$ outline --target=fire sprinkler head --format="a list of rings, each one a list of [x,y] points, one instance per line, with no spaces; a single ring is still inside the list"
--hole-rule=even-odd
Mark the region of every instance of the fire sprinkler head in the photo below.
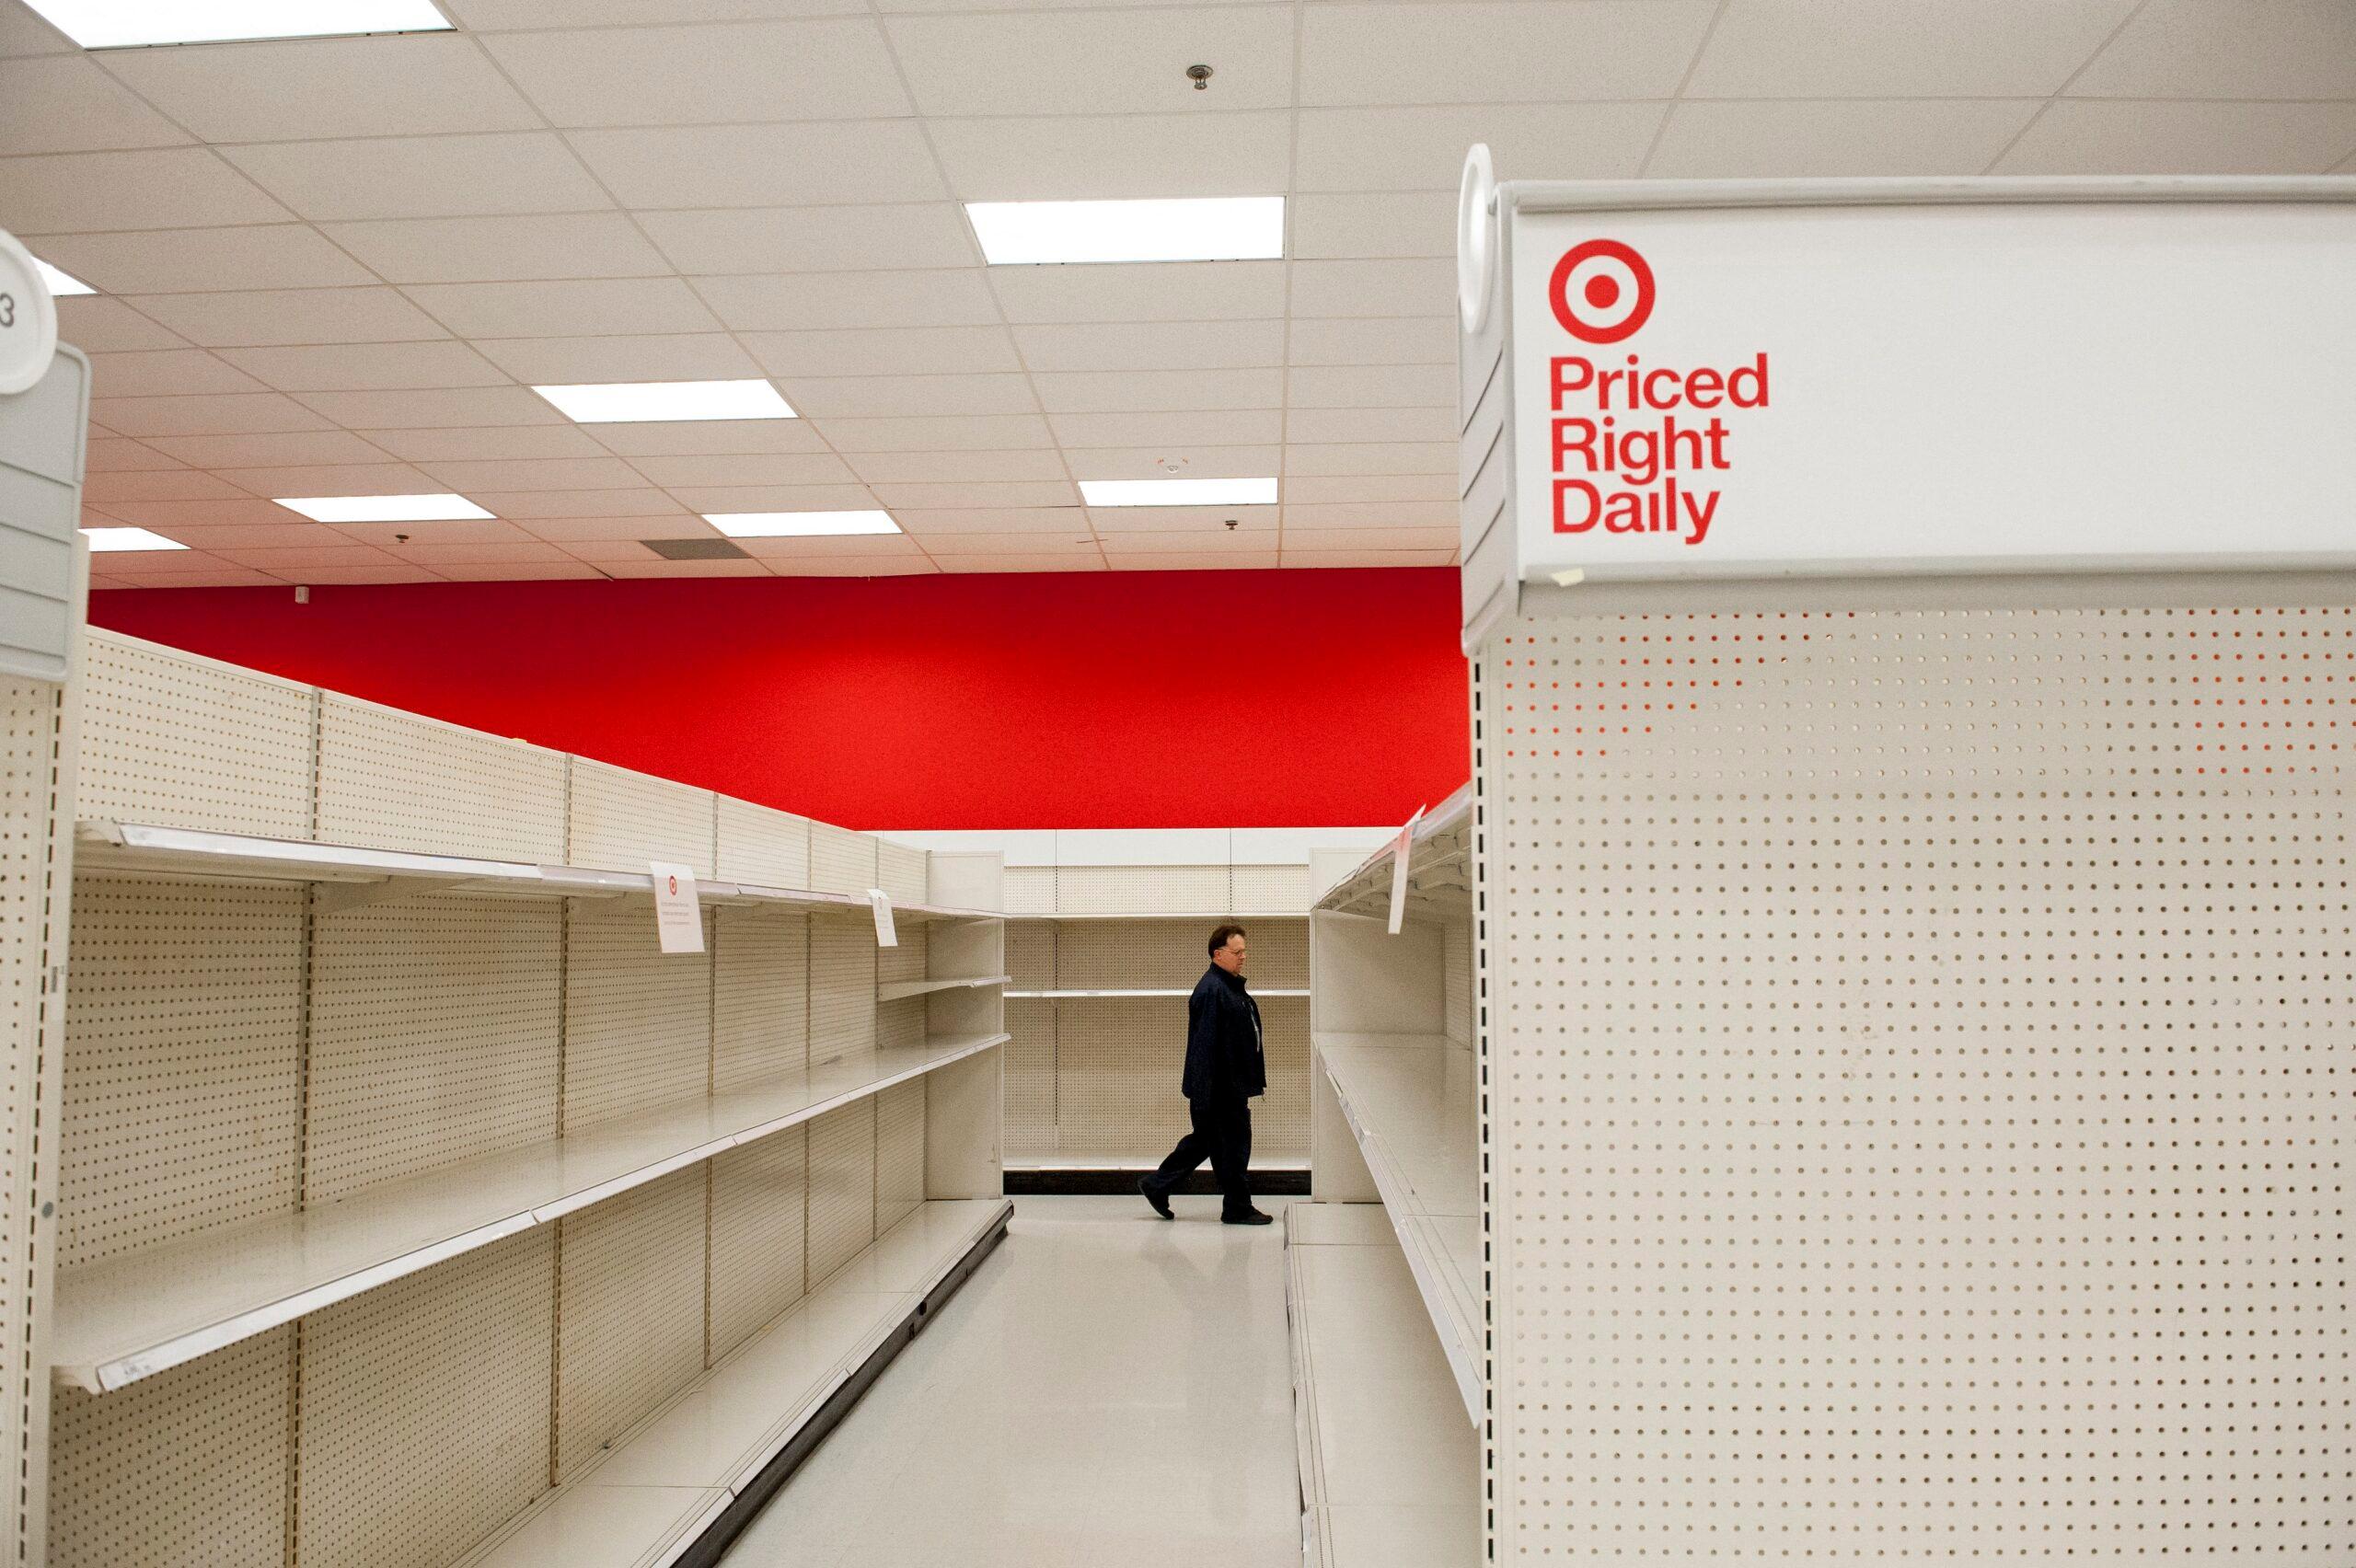
[[[1197,63],[1189,66],[1184,73],[1192,82],[1195,90],[1206,90],[1209,80],[1214,74],[1213,67],[1205,63]]]

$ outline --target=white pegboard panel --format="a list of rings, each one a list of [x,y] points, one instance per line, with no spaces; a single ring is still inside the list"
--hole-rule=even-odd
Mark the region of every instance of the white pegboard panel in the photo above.
[[[920,1078],[885,1090],[875,1097],[875,1230],[880,1234],[911,1214],[925,1200],[926,1084]]]
[[[720,880],[767,887],[803,890],[811,886],[809,819],[722,795],[715,796],[717,854],[716,875]]]
[[[823,1063],[850,1052],[872,1049],[876,1042],[876,972],[878,956],[873,922],[866,913],[846,916],[824,913],[810,917],[810,1053],[813,1063]]]
[[[1468,922],[1448,924],[1442,936],[1445,997],[1445,1032],[1449,1039],[1469,1048],[1474,1041],[1474,963],[1472,928]]]
[[[810,827],[811,887],[815,890],[862,895],[878,885],[878,840],[829,824],[813,821]]]
[[[805,915],[758,908],[722,908],[712,918],[713,1007],[711,1078],[715,1092],[726,1092],[765,1078],[803,1070],[809,1063],[808,920]]]
[[[296,887],[199,884],[166,879],[79,878],[75,886],[64,1066],[61,1268],[133,1252],[239,1221],[290,1211],[297,1204],[302,1088],[304,891]]]
[[[555,1477],[561,1482],[572,1480],[609,1443],[699,1374],[705,1363],[706,1169],[699,1163],[560,1220]]]
[[[1304,865],[1255,865],[1237,864],[1230,867],[1230,908],[1236,911],[1258,914],[1297,912],[1305,916],[1313,902],[1310,868]]]
[[[0,1344],[7,1357],[8,1374],[0,1383],[0,1453],[27,1467],[36,1484],[42,1472],[49,1378],[32,1352],[35,1327],[49,1309],[39,1272],[40,1254],[50,1251],[54,1227],[35,1219],[40,1204],[54,1198],[57,1058],[45,1055],[43,995],[52,836],[51,817],[60,688],[31,681],[0,680],[0,1260],[12,1285],[0,1292]],[[0,1550],[31,1555],[41,1496],[36,1493],[7,1510],[11,1524],[0,1530]]]
[[[930,934],[932,928],[930,923],[909,922],[904,926],[895,923],[896,946],[876,949],[876,971],[878,984],[921,981],[929,977]],[[871,917],[868,928],[872,935],[872,922]]]
[[[49,1506],[49,1568],[281,1568],[286,1560],[290,1465],[295,1367],[295,1328],[288,1325],[104,1396],[61,1389],[53,1397]]]
[[[1011,920],[1004,925],[1004,951],[1011,990],[1037,990],[1054,987],[1058,926],[1053,920]]]
[[[1186,1101],[1180,1095],[1185,1047],[1186,1002],[1174,998],[1107,999],[1059,1006],[1056,1048],[1058,1153],[1067,1156],[1159,1160],[1189,1127]]]
[[[406,900],[314,917],[306,1202],[317,1204],[465,1159],[543,1141],[557,1135],[563,1001],[560,962],[563,908],[556,901]]]
[[[554,1227],[533,1229],[326,1309],[305,1321],[300,1354],[296,1563],[375,1568],[450,1563],[533,1501],[549,1484],[549,1409],[554,1325],[556,1236]]]
[[[139,641],[94,631],[87,635],[81,697],[83,726],[76,806],[81,816],[306,840],[313,836],[316,692],[311,688]]]
[[[561,863],[567,855],[565,754],[330,693],[319,696],[317,836],[324,843],[536,863]]]
[[[1057,1113],[1057,1003],[1045,1000],[1009,999],[1004,1005],[1006,1027],[1012,1039],[1000,1050],[1004,1061],[1003,1136],[1006,1157],[1011,1163],[1039,1162],[1058,1153]]]
[[[1066,988],[1193,987],[1209,968],[1208,939],[1217,922],[1200,917],[1191,919],[1070,922],[1062,924],[1056,938],[1056,986]],[[1250,954],[1247,971],[1252,987],[1297,989],[1308,986],[1307,920],[1271,918],[1245,923]]]
[[[895,904],[910,905],[931,903],[929,894],[928,856],[926,850],[879,839],[876,845],[879,881],[873,885],[880,886]]]
[[[808,1123],[807,1284],[814,1288],[872,1242],[875,1235],[876,1102],[872,1096]]]
[[[928,977],[930,924],[911,922],[896,927],[898,946],[875,950],[878,984],[923,980]],[[928,1028],[928,1000],[921,996],[878,1003],[875,1011],[875,1044],[881,1048],[921,1045]]]
[[[1057,912],[1079,914],[1198,913],[1230,909],[1230,867],[1219,866],[1131,865],[1060,866],[1056,870]]]
[[[1305,1162],[1309,1152],[1310,1084],[1309,999],[1305,997],[1262,998],[1263,1038],[1267,1090],[1264,1097],[1253,1102],[1254,1161]]]
[[[710,1359],[715,1363],[803,1296],[807,1206],[807,1128],[805,1124],[727,1151],[711,1159],[709,1332]]]
[[[651,859],[688,864],[699,877],[712,877],[715,834],[715,797],[712,791],[577,756],[572,758],[567,859],[572,865],[644,873]]]
[[[612,1118],[708,1094],[711,1069],[712,1010],[710,911],[705,911],[705,953],[660,953],[652,905],[633,899],[606,903],[572,899],[567,904],[563,1129],[568,1135]]]
[[[2356,1305],[2345,1240],[2351,1144],[2348,760],[2356,618],[2346,607],[2026,608],[1982,604],[1881,610],[1626,614],[1507,623],[1479,660],[1493,1254],[1496,1562],[2151,1562],[2221,1554],[2339,1562],[2355,1540],[2346,1480],[2356,1447]]]
[[[1010,866],[1004,871],[1004,906],[1007,913],[1018,915],[1045,915],[1056,911],[1057,874],[1053,866]]]

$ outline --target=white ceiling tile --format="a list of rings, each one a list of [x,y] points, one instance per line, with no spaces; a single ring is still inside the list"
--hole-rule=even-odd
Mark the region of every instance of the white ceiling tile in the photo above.
[[[332,525],[325,526],[355,541],[390,549],[398,548],[398,536],[406,535],[410,544],[503,544],[537,542],[514,524],[496,519],[478,519],[357,525]]]
[[[606,565],[618,561],[633,562],[662,558],[648,548],[645,540],[690,537],[710,539],[721,537],[716,531],[697,518],[694,522],[695,532],[647,532],[641,536],[617,536],[607,538],[582,538],[562,541],[560,547],[570,556],[577,559]],[[657,523],[663,520],[640,520]]]
[[[1226,551],[1157,553],[1120,553],[1108,558],[1114,571],[1176,571],[1272,569],[1279,565],[1280,553],[1273,548],[1251,549],[1239,548]]]
[[[906,536],[866,536],[759,538],[745,538],[733,541],[753,558],[775,561],[780,559],[819,559],[857,558],[882,561],[921,558],[923,551],[916,541]]]
[[[2006,175],[2311,174],[2327,172],[2356,145],[2356,103],[2281,103],[2062,99],[2050,105],[1993,170]]]
[[[815,429],[837,450],[845,453],[986,451],[1052,448],[1056,440],[1045,419],[1036,413],[1008,415],[828,419],[819,421]]]
[[[424,543],[413,539],[409,544],[389,547],[401,560],[442,571],[449,568],[541,562],[577,564],[574,558],[556,545],[528,537],[518,540],[437,543]]]
[[[561,543],[718,536],[715,530],[699,519],[683,512],[674,515],[573,518],[536,518],[521,520],[518,525],[533,536]]]
[[[930,548],[980,549],[992,548],[991,536],[1068,536],[1074,540],[1090,535],[1084,512],[1077,506],[1039,508],[930,510],[912,514],[907,526]],[[941,536],[979,536],[953,546],[943,546]]]
[[[670,492],[688,510],[700,514],[755,512],[830,510],[868,510],[879,504],[865,486],[847,484],[671,487]]]
[[[1112,114],[1163,110],[1185,114],[1288,107],[1292,98],[1293,7],[1288,4],[1031,14],[895,17],[885,22],[920,112],[933,116],[1025,113]],[[1184,72],[1196,62],[1212,62],[1218,72],[1207,90],[1196,91]]]
[[[1218,521],[1199,527],[1173,530],[1141,530],[1109,533],[1103,537],[1103,547],[1109,556],[1210,551],[1224,548],[1239,555],[1265,550],[1272,553],[1277,547],[1277,532],[1273,518],[1247,526],[1240,519],[1238,528],[1230,530]]]
[[[1666,106],[1657,102],[1543,103],[1304,110],[1299,115],[1297,189],[1305,191],[1457,190],[1468,146],[1481,141],[1490,145],[1499,179],[1604,179],[1634,177],[1661,124]]]
[[[509,564],[456,564],[438,560],[433,568],[443,580],[456,582],[603,580],[608,575],[595,566],[565,557],[552,560],[534,559]]]
[[[16,234],[162,230],[281,222],[292,216],[285,208],[209,149],[194,147],[0,157],[0,210]]]
[[[118,437],[98,437],[87,440],[86,445],[86,474],[91,474],[166,470],[184,467],[183,461],[146,443]]]
[[[1691,178],[1961,175],[1981,173],[2028,123],[2040,99],[1980,99],[1887,101],[1823,99],[1808,101],[1688,102],[1677,105],[1647,172],[1655,177]]]
[[[858,0],[565,0],[560,19],[574,27],[749,20],[866,12]],[[479,32],[546,28],[553,20],[549,0],[442,0],[444,9],[469,29]]]
[[[646,488],[567,491],[479,492],[469,498],[500,517],[518,521],[539,519],[586,519],[602,517],[644,519],[683,515],[687,509],[665,491],[650,486]],[[641,536],[663,536],[651,532]]]
[[[137,569],[112,571],[106,574],[107,585],[133,588],[180,587],[237,587],[278,585],[283,581],[250,568],[223,565],[189,572]],[[144,563],[159,559],[144,556],[126,556],[109,559],[138,560]]]
[[[641,213],[639,222],[654,242],[682,272],[690,274],[897,270],[976,266],[982,261],[960,208],[948,202],[797,208],[753,208]]]
[[[607,208],[613,203],[558,137],[543,132],[389,139],[271,143],[225,148],[222,154],[265,190],[306,219],[314,221],[564,213]]]
[[[311,544],[297,546],[243,547],[228,552],[230,559],[252,568],[282,573],[317,568],[380,566],[399,564],[393,556],[375,547],[353,542],[338,534],[333,544]]]
[[[1241,410],[1126,413],[1055,414],[1049,421],[1060,444],[1071,448],[1149,446],[1163,444],[1181,445],[1246,445],[1273,444],[1283,439],[1285,417],[1280,409],[1270,408]]]
[[[1283,373],[1276,368],[1214,371],[1160,371],[1042,374],[1034,376],[1042,407],[1050,413],[1136,412],[1157,410],[1222,410],[1276,408],[1283,402]]]
[[[522,386],[490,386],[461,389],[311,393],[303,395],[302,403],[346,429],[418,429],[565,423],[565,417],[536,394]]]
[[[1319,4],[1305,8],[1299,98],[1303,105],[1366,105],[1555,101],[1576,98],[1659,98],[1673,96],[1717,7],[1716,0],[1580,0],[1576,4]]]
[[[179,292],[326,288],[375,283],[369,271],[306,225],[292,224],[237,227],[24,237],[46,259],[107,294],[123,295]]]
[[[938,574],[940,568],[921,555],[911,557],[855,557],[837,559],[799,558],[791,560],[771,559],[764,562],[777,578],[820,577],[858,578]]]
[[[1322,550],[1299,548],[1288,536],[1280,563],[1286,569],[1338,569],[1442,567],[1453,564],[1455,551],[1439,549],[1377,550]]]
[[[324,232],[388,282],[407,283],[665,276],[672,269],[622,213],[595,213],[355,222],[329,225]]]
[[[759,378],[762,369],[731,336],[721,332],[634,336],[479,340],[475,345],[484,357],[521,383],[537,386],[605,382],[657,382]]]
[[[2040,97],[2058,90],[2134,7],[2137,0],[1977,0],[1966,6],[1937,0],[1880,0],[1864,6],[1842,0],[1730,0],[1684,90],[1691,98],[1897,98],[1946,96]]]
[[[1284,361],[1284,323],[1273,320],[1105,323],[1026,325],[1013,329],[1024,363],[1034,372],[1229,369],[1279,366]]]
[[[1348,476],[1288,476],[1283,484],[1287,505],[1346,502],[1439,502],[1454,504],[1458,498],[1458,478],[1452,467],[1448,472],[1419,475]]]
[[[211,468],[288,467],[385,462],[387,453],[352,432],[336,430],[223,435],[151,437],[149,445],[182,462]]]
[[[521,90],[560,127],[669,125],[900,116],[910,110],[880,29],[872,18],[504,33],[484,39],[484,46]]]
[[[100,398],[166,396],[187,393],[227,393],[268,390],[263,384],[202,349],[92,353],[92,397]]]
[[[1455,500],[1430,502],[1353,502],[1342,503],[1287,503],[1284,508],[1284,525],[1289,538],[1298,531],[1383,527],[1444,529],[1453,535],[1459,525],[1459,508]]]
[[[38,17],[18,0],[0,0],[0,59],[51,54],[78,54],[78,46]]]
[[[927,126],[953,194],[964,201],[1068,200],[1280,194],[1288,189],[1291,152],[1291,115],[1279,111],[934,120]]]
[[[999,315],[979,270],[967,271],[845,272],[698,278],[694,286],[726,325],[738,331],[996,325]]]
[[[1458,373],[1454,365],[1394,365],[1391,366],[1299,367],[1288,372],[1287,398],[1291,408],[1360,409],[1396,408],[1431,408],[1455,410],[1458,396]]]
[[[186,144],[191,138],[140,101],[85,55],[75,54],[0,61],[0,138],[10,155],[111,150]]]
[[[777,376],[1019,372],[1024,367],[1006,329],[1000,326],[745,333],[744,343],[767,373]]]
[[[441,460],[419,465],[441,488],[465,494],[537,490],[571,490],[637,488],[647,481],[631,465],[615,456],[537,459]]]
[[[1453,476],[1458,472],[1459,450],[1456,442],[1372,442],[1350,444],[1295,443],[1286,449],[1286,476],[1338,476],[1443,473]]]
[[[857,478],[872,486],[884,484],[1042,481],[1060,483],[1068,490],[1068,478],[1061,455],[1054,450],[884,452],[853,455],[847,462]],[[1071,503],[1077,498],[1068,493],[1055,504]]]
[[[962,555],[934,555],[941,571],[966,574],[1072,572],[1103,571],[1109,569],[1102,553],[1092,550],[1053,555],[1030,555],[1010,556],[995,553]]]
[[[273,581],[298,581],[306,585],[352,586],[383,585],[435,582],[441,580],[428,569],[394,561],[387,565],[306,568],[289,575],[273,577]]]
[[[443,489],[417,467],[380,458],[375,462],[218,469],[219,473],[250,493],[271,499],[327,496],[432,493]]]
[[[69,296],[55,300],[59,340],[89,352],[157,350],[189,346],[187,340],[151,320],[145,313],[121,300],[106,296]]]
[[[390,287],[372,287],[133,295],[130,303],[197,345],[217,348],[298,344],[427,340],[448,337],[443,328]]]
[[[231,434],[326,429],[332,422],[285,396],[269,393],[94,399],[92,418],[115,433],[141,437],[173,435]]]
[[[1454,442],[1459,431],[1456,410],[1452,405],[1447,408],[1324,409],[1294,408],[1287,417],[1287,434],[1289,442],[1345,444],[1397,442],[1405,443]]]
[[[1274,530],[1281,524],[1279,509],[1274,506],[1088,508],[1088,515],[1100,535],[1109,537],[1120,534],[1164,535],[1203,531],[1225,531],[1227,523],[1233,520],[1239,532]]]
[[[271,539],[281,538],[280,531],[291,526],[318,526],[271,502],[259,501],[117,502],[110,510],[121,522],[159,530],[168,536],[192,538],[198,536],[190,530],[202,529],[205,537],[213,537],[215,530],[230,530],[219,536],[227,543],[244,536],[236,530],[264,530]]]
[[[665,487],[798,486],[860,483],[863,476],[855,474],[841,458],[825,451],[798,453],[644,456],[634,459],[631,466],[648,482]]]
[[[774,575],[765,564],[756,559],[672,560],[654,558],[649,552],[646,559],[630,562],[618,561],[601,563],[606,574],[616,578],[681,578],[768,577]]]
[[[1457,321],[1453,316],[1363,320],[1320,318],[1294,320],[1289,332],[1289,360],[1293,365],[1443,364],[1453,366],[1457,362]]]
[[[721,455],[816,452],[824,450],[826,443],[805,420],[776,421],[772,420],[626,423],[591,427],[587,432],[604,448],[623,456]]]
[[[934,531],[922,527],[935,513],[911,513],[910,525],[918,530],[912,536],[924,550],[937,557],[953,558],[987,552],[1013,556],[1068,555],[1099,548],[1097,540],[1080,524],[1078,533],[1060,529],[1047,532],[982,535],[968,531]]]
[[[208,142],[225,143],[537,129],[541,121],[468,37],[429,33],[107,51],[101,63],[143,98]]]
[[[1292,309],[1295,317],[1429,317],[1437,306],[1453,306],[1455,286],[1453,259],[1326,260],[1295,262]]]
[[[766,207],[801,203],[894,203],[938,202],[947,194],[917,121],[887,120],[792,124],[583,131],[571,136],[572,144],[621,202],[632,208]]]
[[[1304,259],[1426,258],[1455,256],[1456,199],[1453,192],[1417,191],[1414,192],[1336,192],[1302,194],[1293,199],[1290,255]]]
[[[207,501],[248,499],[249,493],[212,474],[182,467],[152,471],[87,474],[83,494],[88,502],[101,506],[148,501]]]
[[[228,348],[219,351],[222,357],[281,391],[306,393],[449,388],[504,385],[509,378],[465,343],[450,340],[435,341]]]
[[[872,487],[878,501],[888,510],[901,510],[1049,507],[1076,504],[1080,498],[1068,479],[1051,481],[878,484]]]
[[[351,543],[329,528],[277,507],[264,504],[262,510],[284,521],[278,523],[250,522],[212,523],[164,526],[164,533],[216,554],[242,556],[248,548],[352,548]]]
[[[779,378],[794,408],[816,419],[1033,412],[1037,409],[1028,379],[1019,375],[896,375],[829,378],[808,377]]]
[[[1258,478],[1276,476],[1281,471],[1282,449],[1273,444],[1229,446],[1176,445],[1122,448],[1075,449],[1067,458],[1074,478],[1080,479],[1138,479]]]
[[[2342,0],[2149,0],[2069,89],[2075,96],[2149,98],[2356,98],[2356,7]]]
[[[1114,265],[1013,266],[990,269],[987,275],[1009,321],[1019,324],[1256,319],[1282,317],[1286,313],[1286,262],[1272,260]]]
[[[717,331],[721,325],[681,279],[646,278],[410,285],[406,291],[410,299],[451,330],[472,339],[567,338],[599,326],[626,326],[634,333],[657,334]]]
[[[368,441],[403,461],[421,464],[444,461],[596,457],[608,454],[583,428],[568,424],[370,431],[360,432]]]

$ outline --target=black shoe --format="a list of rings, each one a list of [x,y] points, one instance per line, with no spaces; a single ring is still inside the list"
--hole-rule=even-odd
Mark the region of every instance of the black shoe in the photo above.
[[[1165,1220],[1174,1219],[1174,1216],[1165,1195],[1151,1187],[1150,1178],[1139,1180],[1138,1189],[1160,1217]]]
[[[1222,1224],[1256,1226],[1273,1224],[1273,1216],[1253,1207],[1240,1214],[1222,1214]]]

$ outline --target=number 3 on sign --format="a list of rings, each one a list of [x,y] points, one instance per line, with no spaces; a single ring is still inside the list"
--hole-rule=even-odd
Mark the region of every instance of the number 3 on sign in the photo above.
[[[55,310],[47,288],[30,254],[13,236],[0,230],[0,395],[21,393],[35,385],[47,372],[56,347]]]

